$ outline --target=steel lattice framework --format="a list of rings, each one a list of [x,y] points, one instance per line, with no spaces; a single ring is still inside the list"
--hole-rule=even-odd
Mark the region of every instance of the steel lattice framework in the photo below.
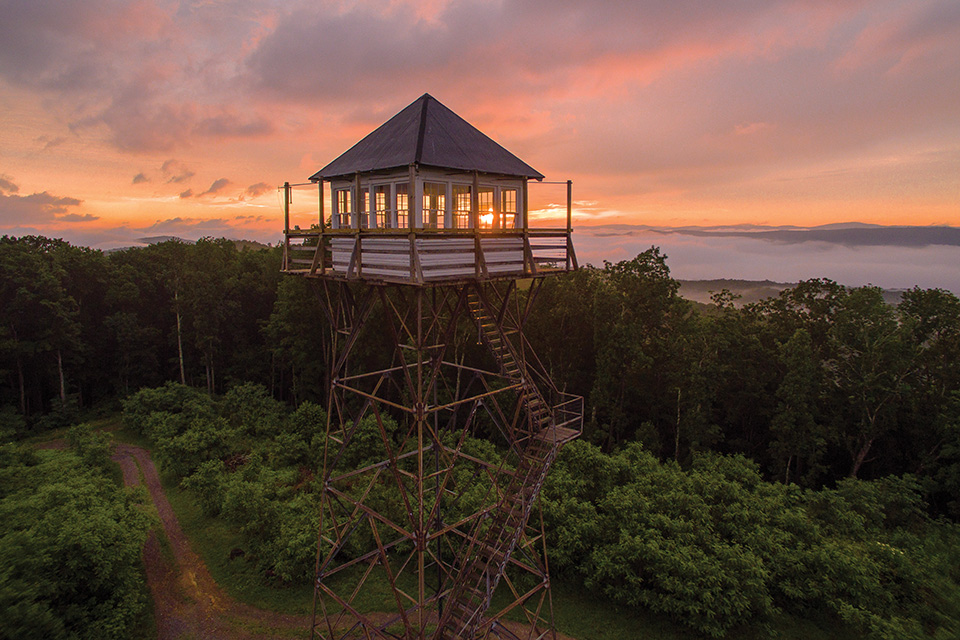
[[[544,638],[553,636],[552,605],[542,517],[537,506],[541,486],[560,446],[581,433],[583,399],[558,392],[524,336],[523,328],[544,278],[534,276],[521,291],[517,279],[465,280],[429,286],[377,283],[328,278],[312,279],[333,330],[332,369],[324,461],[312,636],[329,640],[345,638]],[[375,371],[353,371],[350,359],[365,331],[378,331],[391,347],[388,367]],[[452,344],[467,331],[485,347],[485,363],[468,367]]]

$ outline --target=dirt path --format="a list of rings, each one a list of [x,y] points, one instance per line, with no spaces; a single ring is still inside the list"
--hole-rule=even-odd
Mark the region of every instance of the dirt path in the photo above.
[[[238,602],[225,593],[213,579],[203,561],[192,549],[163,490],[158,473],[148,451],[135,445],[117,443],[112,458],[121,466],[124,483],[130,487],[140,484],[141,476],[158,513],[173,556],[174,566],[161,548],[154,531],[149,534],[143,551],[148,583],[154,602],[154,610],[159,640],[210,639],[266,640],[309,637],[310,619],[305,616],[288,615],[260,609]],[[525,635],[527,628],[519,623],[507,622],[506,626],[519,636]],[[557,640],[574,640],[566,636],[557,634]]]
[[[307,617],[282,614],[255,608],[233,600],[214,581],[202,559],[191,549],[161,485],[158,473],[148,451],[135,445],[117,444],[112,458],[120,464],[125,484],[131,486],[139,484],[141,470],[144,483],[157,510],[175,562],[173,567],[162,550],[155,534],[151,532],[145,545],[144,556],[148,583],[154,600],[154,608],[159,640],[173,640],[190,638],[219,639],[255,639],[308,637],[310,621]]]

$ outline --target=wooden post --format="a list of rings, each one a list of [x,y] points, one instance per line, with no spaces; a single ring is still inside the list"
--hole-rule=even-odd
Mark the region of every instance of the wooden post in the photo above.
[[[363,201],[361,191],[361,179],[360,174],[358,171],[355,176],[354,198],[351,225],[352,228],[359,230],[361,226],[362,204]]]
[[[397,191],[397,183],[392,182],[389,187],[390,189],[388,207],[389,222],[386,224],[391,228],[395,229],[399,227],[398,220]]]
[[[334,187],[334,183],[331,181],[331,229],[339,229],[341,225],[340,224],[343,212],[340,209],[338,198],[338,190]]]
[[[324,194],[323,179],[321,178],[318,182],[318,219],[319,227],[322,231],[325,227],[325,222],[324,215],[325,217],[324,204]]]
[[[291,186],[289,182],[284,182],[283,189],[284,194],[283,199],[284,223],[284,230],[285,234],[284,245],[283,260],[284,270],[289,270],[289,250],[290,242],[289,238],[290,226],[290,214],[291,192]]]
[[[479,180],[478,171],[473,171],[473,180],[471,192],[471,224],[475,231],[475,232],[479,232],[480,227],[479,210]]]
[[[524,233],[524,236],[526,236],[528,229],[528,179],[523,177],[522,184],[522,201],[520,214],[522,219],[522,229]]]
[[[291,202],[291,186],[289,182],[285,182],[283,186],[284,196],[284,224],[285,234],[289,234],[290,225],[289,214],[290,216],[289,206]]]
[[[318,266],[323,275],[325,272],[324,239],[325,241],[324,232],[326,226],[325,222],[323,177],[318,180],[318,218],[320,235],[317,239],[317,248],[311,268],[311,275],[315,274]]]
[[[570,248],[572,240],[571,236],[572,234],[572,180],[567,179],[567,230],[566,234],[567,238],[566,265],[566,270],[570,271],[571,261]]]
[[[475,275],[479,278],[481,274],[482,249],[480,239],[479,198],[479,180],[478,171],[473,171],[473,180],[471,192],[471,209],[470,214],[471,224],[474,230],[475,264]]]
[[[409,234],[409,262],[410,280],[416,283],[419,271],[418,267],[416,233],[415,229],[419,226],[419,208],[417,200],[417,169],[415,164],[410,164],[409,169],[409,182],[407,192],[407,211]]]
[[[414,229],[422,228],[422,197],[423,199],[422,187],[419,183],[416,165],[410,164],[410,183],[408,189],[408,208],[409,228]]]
[[[353,216],[354,214],[353,226],[356,231],[354,243],[353,256],[355,260],[355,264],[351,266],[355,269],[355,273],[358,278],[362,276],[362,251],[360,230],[361,226],[362,206],[363,200],[361,190],[361,177],[359,171],[355,175],[355,197],[353,205]],[[348,268],[348,278],[351,270]]]
[[[447,181],[445,184],[444,201],[445,205],[444,210],[444,228],[449,229],[454,227],[453,219],[454,213],[453,192],[453,187],[451,182]]]

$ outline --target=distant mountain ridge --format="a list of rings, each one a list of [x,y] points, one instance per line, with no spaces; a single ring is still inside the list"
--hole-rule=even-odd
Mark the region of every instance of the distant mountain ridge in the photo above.
[[[710,236],[726,236],[745,237],[790,244],[809,242],[822,242],[840,244],[850,247],[859,246],[886,246],[919,247],[935,245],[960,246],[960,228],[944,226],[932,227],[913,227],[909,226],[891,227],[878,227],[874,226],[854,227],[817,227],[809,229],[781,229],[766,231],[703,231],[691,230],[673,231],[687,235]]]
[[[190,245],[196,244],[196,241],[182,238],[175,236],[152,236],[139,238],[135,241],[144,245],[151,245],[171,241],[179,242]],[[239,251],[268,249],[272,246],[258,241],[248,240],[228,239],[233,242]],[[119,247],[105,250],[106,253],[111,253],[139,247],[139,245],[130,245],[132,246]]]
[[[798,283],[784,283],[767,280],[757,281],[734,279],[689,280],[678,280],[680,287],[679,292],[680,296],[693,302],[709,305],[713,303],[711,299],[712,294],[726,289],[741,297],[734,302],[738,307],[765,299],[778,296],[784,290],[793,287]],[[882,289],[884,300],[889,304],[895,305],[899,303],[903,289]]]
[[[181,238],[176,236],[164,235],[156,236],[137,238],[137,242],[148,245],[153,244],[157,244],[169,241],[175,241],[187,244],[195,244],[195,241]]]
[[[685,235],[699,237],[735,237],[787,244],[796,244],[808,242],[818,242],[844,245],[848,247],[869,246],[923,247],[933,245],[960,246],[960,228],[947,225],[923,226],[911,226],[907,225],[889,226],[855,222],[844,222],[809,227],[749,225],[659,227],[655,226],[618,224],[581,227],[580,231],[597,237],[612,236],[625,236],[648,233]]]

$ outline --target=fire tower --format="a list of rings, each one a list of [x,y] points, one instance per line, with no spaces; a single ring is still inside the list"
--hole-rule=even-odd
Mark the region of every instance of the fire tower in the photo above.
[[[572,242],[570,184],[567,180],[567,227],[535,230],[528,225],[528,182],[544,177],[426,93],[310,178],[319,188],[319,225],[308,232],[289,228],[290,184],[284,185],[286,215],[283,271],[312,280],[333,331],[312,636],[331,640],[345,638],[545,638],[554,635],[542,517],[536,507],[541,486],[561,446],[582,432],[583,400],[558,391],[522,333],[544,279],[578,268]],[[364,335],[389,346],[378,371],[358,371],[351,357]],[[475,353],[482,344],[480,360],[468,362],[454,343],[470,333]],[[329,184],[332,212],[324,214],[324,183]]]

